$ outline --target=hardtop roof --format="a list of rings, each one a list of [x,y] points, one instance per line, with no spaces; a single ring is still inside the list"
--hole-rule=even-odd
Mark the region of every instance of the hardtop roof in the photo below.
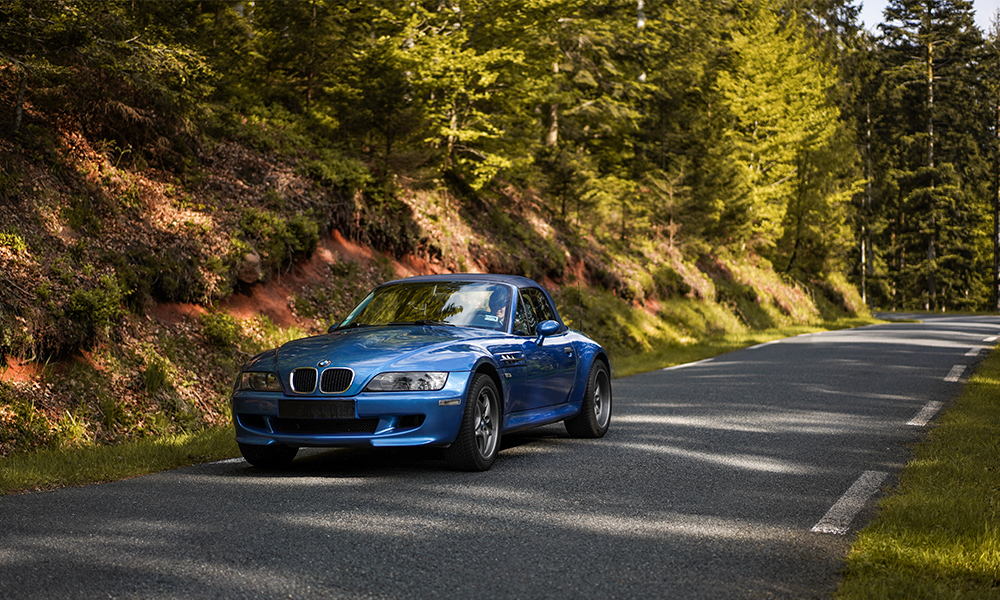
[[[409,282],[459,281],[478,282],[504,283],[521,288],[532,287],[543,289],[542,286],[533,280],[523,276],[500,274],[472,273],[457,273],[453,274],[440,274],[416,276],[398,279],[386,282],[381,285],[395,284]]]

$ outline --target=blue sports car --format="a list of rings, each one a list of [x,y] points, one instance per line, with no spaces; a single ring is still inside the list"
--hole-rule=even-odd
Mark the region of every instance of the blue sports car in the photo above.
[[[497,457],[502,434],[562,420],[571,437],[600,438],[610,425],[612,402],[609,359],[601,345],[564,325],[548,292],[529,278],[478,273],[413,277],[385,283],[372,290],[344,320],[322,335],[295,340],[252,357],[241,369],[231,399],[236,438],[245,460],[259,467],[279,467],[292,461],[299,447],[394,446],[439,446],[451,468],[473,471],[489,470]]]

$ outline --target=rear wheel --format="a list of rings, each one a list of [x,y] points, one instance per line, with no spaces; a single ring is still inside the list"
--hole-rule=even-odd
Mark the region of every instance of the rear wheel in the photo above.
[[[443,453],[450,467],[457,470],[470,471],[484,471],[489,469],[495,461],[499,450],[501,419],[501,413],[499,395],[492,379],[486,375],[482,373],[475,375],[467,398],[461,426],[457,438]]]
[[[583,438],[600,438],[606,433],[610,424],[612,404],[612,396],[609,373],[606,366],[601,360],[596,360],[592,366],[584,396],[581,411],[577,416],[565,420],[565,425],[568,432],[572,437]]]
[[[239,447],[242,454],[246,461],[255,466],[263,468],[276,468],[286,466],[291,463],[297,453],[298,448],[279,444],[265,445],[257,445],[238,443]]]

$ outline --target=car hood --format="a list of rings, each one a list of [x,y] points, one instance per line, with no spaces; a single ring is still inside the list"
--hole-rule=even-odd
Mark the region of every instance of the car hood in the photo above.
[[[444,326],[415,326],[378,326],[339,330],[322,335],[294,340],[281,346],[275,354],[276,367],[283,380],[294,369],[305,367],[319,368],[334,367],[351,368],[355,373],[355,385],[361,384],[377,373],[392,370],[403,371],[426,370],[452,371],[472,369],[479,356],[486,354],[479,343],[500,338],[505,334],[484,329]]]

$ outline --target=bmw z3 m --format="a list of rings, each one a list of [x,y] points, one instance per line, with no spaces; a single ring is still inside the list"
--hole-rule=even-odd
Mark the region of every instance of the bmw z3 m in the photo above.
[[[244,458],[254,466],[275,468],[291,463],[300,447],[401,446],[441,446],[448,464],[457,470],[480,471],[490,469],[497,457],[503,434],[562,420],[571,437],[600,438],[607,432],[611,420],[612,398],[609,358],[601,345],[563,323],[548,292],[531,279],[514,276],[475,274],[416,276],[376,286],[345,319],[324,334],[295,340],[257,355],[243,365],[230,400],[237,441]]]

